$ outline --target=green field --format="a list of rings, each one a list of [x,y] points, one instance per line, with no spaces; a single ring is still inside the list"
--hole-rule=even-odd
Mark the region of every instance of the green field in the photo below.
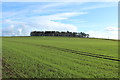
[[[118,78],[118,41],[107,40],[97,39],[80,38],[66,37],[3,37],[2,40],[2,44],[3,70],[3,78]]]

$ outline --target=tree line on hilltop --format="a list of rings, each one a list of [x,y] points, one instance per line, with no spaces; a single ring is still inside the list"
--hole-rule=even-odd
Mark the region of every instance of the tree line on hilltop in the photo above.
[[[89,38],[89,34],[87,34],[83,32],[68,32],[70,31],[65,32],[61,31],[63,32],[55,31],[33,31],[29,34],[32,36],[60,36],[73,37],[78,37],[85,38]]]

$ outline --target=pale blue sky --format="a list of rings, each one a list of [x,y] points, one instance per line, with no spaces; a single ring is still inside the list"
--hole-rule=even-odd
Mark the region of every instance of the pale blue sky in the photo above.
[[[112,38],[116,39],[118,35],[117,36],[118,20],[118,3],[116,2],[63,2],[65,3],[59,2],[3,2],[2,7],[2,12],[3,16],[2,17],[3,23],[2,28],[3,36],[25,36],[29,35],[30,32],[34,30],[41,31],[49,30],[64,31],[70,31],[74,32],[75,31],[80,32],[84,32],[90,34],[90,37]],[[109,36],[108,34],[109,32]]]

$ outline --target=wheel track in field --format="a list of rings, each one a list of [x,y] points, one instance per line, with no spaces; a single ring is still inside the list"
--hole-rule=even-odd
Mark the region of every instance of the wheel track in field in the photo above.
[[[43,47],[48,48],[59,50],[65,52],[73,53],[83,55],[92,57],[105,59],[115,61],[120,61],[120,59],[116,59],[116,57],[109,56],[97,54],[90,53],[88,52],[78,51],[70,49],[57,47],[45,45],[37,44],[30,43],[24,42],[12,41],[13,42],[27,44],[34,45]],[[10,39],[9,41],[11,41]]]
[[[73,53],[82,55],[89,56],[93,57],[106,59],[116,61],[120,61],[119,59],[114,59],[115,57],[103,55],[96,54],[85,52],[79,51],[68,49],[55,47],[51,46],[42,45],[40,46],[45,47],[59,50],[61,51]]]

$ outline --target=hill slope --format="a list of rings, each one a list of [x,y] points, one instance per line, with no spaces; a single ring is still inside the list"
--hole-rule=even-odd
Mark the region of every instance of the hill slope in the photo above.
[[[16,78],[64,78],[118,78],[118,42],[116,41],[105,40],[95,39],[78,38],[60,37],[4,37],[3,40],[3,78],[11,78],[9,77]]]

